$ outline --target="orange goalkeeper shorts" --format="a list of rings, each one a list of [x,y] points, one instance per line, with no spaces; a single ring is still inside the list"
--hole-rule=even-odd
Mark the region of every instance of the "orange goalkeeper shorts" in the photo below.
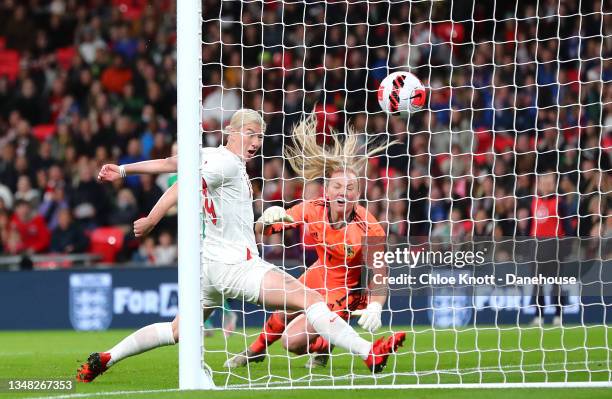
[[[299,277],[299,281],[303,283],[306,287],[313,289],[323,295],[330,310],[336,313],[345,320],[348,320],[350,316],[350,311],[354,311],[360,309],[364,309],[367,305],[367,299],[362,293],[361,288],[350,288],[346,286],[330,287],[326,286],[324,267],[316,263],[309,268]]]

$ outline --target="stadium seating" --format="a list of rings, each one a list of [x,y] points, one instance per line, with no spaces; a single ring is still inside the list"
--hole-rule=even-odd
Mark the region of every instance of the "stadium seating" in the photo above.
[[[91,243],[90,252],[101,256],[101,263],[113,263],[123,246],[124,240],[124,233],[122,229],[115,227],[102,227],[92,230],[90,239]]]
[[[7,49],[2,49],[2,46],[0,46],[0,76],[7,76],[10,81],[14,81],[17,77],[19,72],[20,66],[19,68],[20,57],[19,53],[15,50]]]
[[[46,140],[54,135],[56,131],[56,125],[52,124],[40,124],[42,125],[37,125],[32,128],[33,135],[41,142]]]
[[[73,58],[77,54],[77,50],[72,46],[68,47],[61,48],[56,51],[56,55],[57,61],[60,67],[61,67],[65,70],[69,70],[71,66]]]

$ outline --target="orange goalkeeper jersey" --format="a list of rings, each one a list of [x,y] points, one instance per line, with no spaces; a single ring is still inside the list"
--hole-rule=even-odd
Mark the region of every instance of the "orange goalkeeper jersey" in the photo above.
[[[293,218],[294,223],[276,223],[265,230],[266,234],[278,233],[285,229],[303,226],[303,234],[302,241],[306,247],[314,247],[318,255],[318,263],[326,267],[320,269],[325,272],[322,277],[326,287],[331,289],[341,287],[354,288],[360,284],[362,266],[365,264],[363,247],[366,237],[385,237],[385,233],[375,217],[366,210],[363,206],[357,205],[351,221],[339,229],[333,229],[329,221],[328,210],[325,199],[305,201],[290,208],[286,212]]]

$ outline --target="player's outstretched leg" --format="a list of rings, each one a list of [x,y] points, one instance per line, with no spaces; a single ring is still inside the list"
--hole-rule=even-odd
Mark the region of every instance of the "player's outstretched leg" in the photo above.
[[[267,272],[264,277],[259,298],[267,306],[290,310],[304,310],[308,322],[317,333],[333,345],[339,346],[362,358],[369,369],[375,372],[380,372],[386,365],[389,355],[397,350],[402,344],[405,338],[405,333],[397,333],[391,337],[378,339],[373,345],[358,335],[356,331],[341,317],[329,309],[321,294],[313,290],[307,288],[290,275],[273,269]]]
[[[178,317],[172,322],[151,324],[142,328],[125,338],[112,348],[105,352],[96,352],[91,354],[86,362],[78,368],[76,379],[81,382],[91,382],[98,376],[103,373],[114,364],[125,358],[159,347],[175,344],[178,340]]]
[[[309,304],[305,312],[308,321],[321,336],[332,344],[339,346],[362,358],[367,367],[372,371],[376,373],[381,372],[386,365],[390,354],[396,351],[398,347],[402,346],[405,337],[405,333],[401,332],[389,337],[377,340],[373,345],[358,335],[356,331],[344,320],[336,314],[330,311],[324,302],[321,301]]]

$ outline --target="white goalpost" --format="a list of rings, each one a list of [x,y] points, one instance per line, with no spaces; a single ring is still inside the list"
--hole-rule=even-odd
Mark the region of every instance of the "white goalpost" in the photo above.
[[[203,366],[202,353],[202,309],[200,303],[200,247],[201,223],[194,223],[194,215],[199,215],[201,210],[199,186],[201,177],[199,173],[201,138],[201,118],[200,114],[201,92],[200,88],[201,52],[201,0],[177,0],[177,63],[178,155],[178,180],[179,186],[178,209],[178,236],[179,325],[179,388],[183,390],[208,389],[214,388],[214,383]]]
[[[333,1],[177,0],[179,320],[179,389],[316,389],[612,387],[612,263],[610,237],[612,114],[612,33],[605,23],[612,15],[605,1],[582,2],[543,0],[473,2],[463,0]],[[451,251],[449,263],[389,261],[388,298],[382,313],[382,327],[373,334],[358,327],[355,316],[350,324],[368,341],[403,330],[408,337],[381,374],[374,374],[348,352],[332,347],[322,368],[307,368],[316,353],[293,354],[280,339],[271,341],[262,357],[241,367],[224,367],[231,358],[248,350],[259,337],[273,311],[234,298],[215,309],[209,325],[203,323],[200,268],[203,211],[201,197],[200,148],[223,145],[223,130],[233,112],[244,107],[260,111],[268,125],[259,157],[247,163],[256,220],[269,206],[289,207],[325,196],[325,181],[306,181],[293,174],[282,150],[292,143],[292,126],[314,111],[322,145],[328,135],[354,128],[362,143],[398,141],[368,161],[359,204],[376,219],[385,232],[387,251]],[[319,259],[315,251],[317,240],[307,224],[281,234],[257,237],[261,257],[297,278]],[[379,108],[377,88],[383,78],[394,71],[410,71],[426,86],[427,98],[424,108],[409,115],[388,115]],[[483,262],[457,266],[457,252],[465,256],[466,248],[486,248]],[[420,279],[425,275],[456,279],[463,273],[482,282],[460,286]],[[348,257],[356,247],[367,248],[367,242],[347,242],[342,244]],[[370,263],[363,261],[364,299]]]

